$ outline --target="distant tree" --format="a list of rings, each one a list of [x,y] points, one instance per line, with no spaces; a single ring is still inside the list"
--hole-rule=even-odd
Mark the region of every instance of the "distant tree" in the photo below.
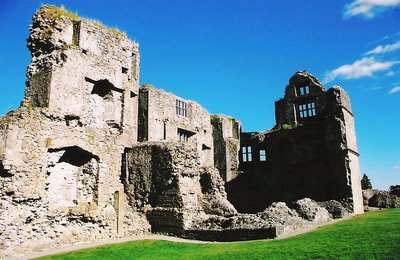
[[[361,180],[361,186],[363,190],[368,189],[372,189],[372,185],[370,180],[366,174],[363,174],[363,176]]]
[[[389,193],[397,196],[400,197],[400,185],[392,185],[394,186],[390,186],[390,189]]]

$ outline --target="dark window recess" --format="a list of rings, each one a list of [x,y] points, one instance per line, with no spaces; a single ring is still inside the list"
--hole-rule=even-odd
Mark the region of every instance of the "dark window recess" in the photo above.
[[[176,114],[179,115],[186,117],[188,116],[187,109],[187,103],[184,102],[180,100],[176,100]]]
[[[137,94],[132,91],[130,91],[130,97],[132,98],[138,96]]]
[[[9,171],[4,168],[2,161],[0,161],[0,177],[12,177],[12,175]]]
[[[299,105],[299,114],[300,118],[304,118],[317,116],[316,115],[316,109],[315,104],[313,101],[312,103],[302,104]]]
[[[178,140],[183,142],[187,142],[191,136],[193,136],[195,133],[182,129],[178,128],[177,133]]]
[[[72,165],[79,167],[84,165],[89,162],[92,158],[94,158],[99,161],[99,158],[95,155],[79,147],[75,146],[70,146],[72,147],[67,147],[59,149],[49,149],[49,152],[56,152],[61,150],[65,150],[65,152],[61,157],[58,162],[58,163],[65,162]]]
[[[123,91],[115,87],[111,82],[106,79],[96,80],[91,79],[87,77],[85,77],[85,80],[90,83],[94,84],[92,89],[91,94],[95,94],[103,98],[108,100],[113,98],[113,94],[112,91],[114,91],[122,93]]]
[[[204,144],[202,144],[202,150],[210,150],[212,149],[208,146]]]
[[[309,86],[303,86],[305,87],[300,87],[299,90],[299,94],[301,95],[305,95],[310,93],[310,89]]]
[[[71,115],[65,115],[65,117],[64,118],[67,126],[74,125],[74,126],[78,126],[82,127],[83,125],[81,121],[80,123],[80,118],[79,116]]]
[[[113,95],[112,94],[111,86],[108,84],[112,84],[107,81],[97,81],[92,90],[91,94],[96,94],[105,99],[111,99]]]
[[[73,34],[72,45],[75,46],[79,46],[80,37],[81,23],[80,21],[74,21],[73,24]]]
[[[213,192],[212,182],[211,178],[208,174],[204,174],[200,176],[200,181],[201,191],[203,194],[207,194],[208,193]]]
[[[121,70],[123,74],[127,74],[128,72],[128,68],[124,67],[123,66]]]
[[[262,161],[266,161],[266,150],[259,150],[259,160]]]
[[[167,135],[166,128],[167,128],[166,124],[167,124],[165,120],[163,123],[163,140],[166,140],[166,133]]]
[[[252,150],[251,146],[245,146],[247,147],[242,147],[242,161],[245,162],[251,162],[252,160]]]

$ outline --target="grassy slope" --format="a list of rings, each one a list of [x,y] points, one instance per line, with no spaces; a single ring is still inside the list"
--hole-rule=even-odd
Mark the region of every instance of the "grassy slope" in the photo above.
[[[370,212],[352,219],[320,228],[316,231],[281,240],[202,244],[178,243],[163,241],[141,241],[110,245],[43,258],[44,259],[209,259],[294,259],[313,259],[318,258],[335,259],[339,258],[346,259],[400,259],[400,208],[382,211]]]

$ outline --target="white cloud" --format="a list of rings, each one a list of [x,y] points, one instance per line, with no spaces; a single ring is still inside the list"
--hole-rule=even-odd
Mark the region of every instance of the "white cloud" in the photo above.
[[[345,4],[344,18],[349,18],[353,16],[361,15],[367,18],[373,18],[378,12],[383,11],[389,8],[393,8],[398,7],[400,6],[400,0],[356,0],[351,3],[346,5]]]
[[[326,83],[330,82],[339,77],[346,79],[355,79],[365,77],[371,77],[375,72],[388,70],[395,64],[399,63],[399,61],[390,61],[382,62],[376,61],[374,57],[367,57],[350,64],[344,65],[337,68],[325,74],[324,82]]]
[[[393,88],[388,92],[388,94],[392,94],[399,93],[400,91],[400,86],[397,86]],[[399,168],[400,171],[400,165],[398,166]]]
[[[400,49],[400,41],[397,41],[396,43],[384,45],[380,45],[375,48],[374,49],[367,52],[363,55],[378,54],[380,54],[394,51]]]

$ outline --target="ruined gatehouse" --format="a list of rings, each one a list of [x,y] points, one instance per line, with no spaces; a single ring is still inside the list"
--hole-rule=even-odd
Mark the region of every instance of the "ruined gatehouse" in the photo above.
[[[19,108],[0,118],[0,256],[21,256],[72,243],[102,240],[149,232],[156,232],[197,239],[227,241],[275,237],[348,213],[363,213],[354,119],[349,98],[342,88],[334,87],[326,91],[320,82],[307,72],[298,72],[289,81],[284,98],[276,102],[276,125],[270,130],[260,133],[246,133],[241,131],[241,123],[233,118],[221,115],[211,115],[198,104],[150,86],[139,87],[140,73],[139,45],[122,33],[53,6],[43,6],[33,17],[28,44],[33,58],[28,68],[25,96]]]

